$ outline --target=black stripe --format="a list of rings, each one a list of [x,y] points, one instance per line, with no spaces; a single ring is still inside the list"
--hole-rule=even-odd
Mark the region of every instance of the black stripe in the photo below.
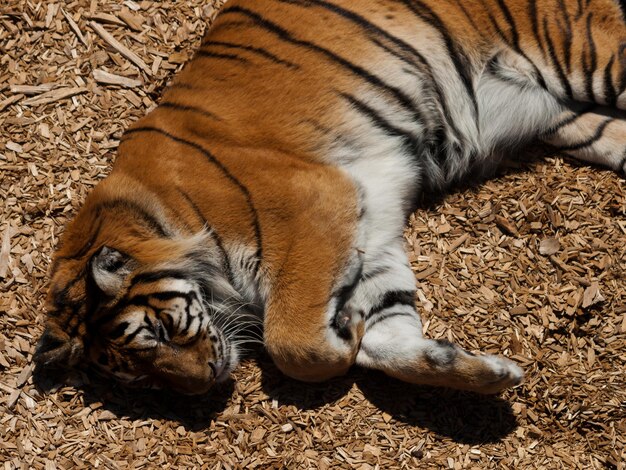
[[[395,305],[405,305],[415,307],[415,291],[396,290],[398,291],[387,291],[380,300],[378,304],[372,307],[372,308],[366,315],[366,321],[378,313]]]
[[[472,16],[463,4],[461,0],[454,0],[457,5],[461,10],[466,18],[470,23],[475,30],[481,32],[483,31],[481,27],[480,29],[476,23],[475,23],[473,18]]]
[[[495,31],[505,44],[509,45],[509,38],[507,38],[501,28],[496,19],[491,12],[484,4],[484,0],[481,0],[481,3],[483,3],[483,7],[487,10],[487,15],[489,19],[491,24],[494,28]]]
[[[432,86],[437,97],[437,103],[441,105],[441,109],[444,119],[444,123],[450,127],[451,132],[459,141],[463,141],[463,136],[456,125],[455,121],[451,115],[447,97],[442,88],[440,81],[435,78],[429,63],[418,53],[419,57],[418,61],[412,60],[404,56],[390,47],[387,46],[377,39],[372,39],[372,42],[390,54],[419,71],[422,75],[415,75],[422,79],[426,76],[426,79],[423,84]],[[411,70],[403,70],[407,73],[416,74]],[[419,69],[419,65],[426,67],[426,70]]]
[[[86,318],[87,326],[88,330],[93,336],[97,336],[101,334],[100,330],[102,326],[106,324],[110,321],[117,317],[121,310],[116,309],[112,309],[102,312],[93,312],[101,314],[97,316],[91,315]]]
[[[64,331],[68,332],[69,336],[71,337],[75,336],[82,321],[85,317],[87,312],[86,301],[85,297],[68,302],[65,306],[64,313],[69,309],[70,313],[63,320],[61,327]],[[59,315],[51,315],[55,317]]]
[[[595,94],[593,88],[593,76],[597,67],[597,62],[596,47],[591,27],[593,14],[591,11],[586,18],[586,29],[588,52],[590,60],[590,64],[587,64],[587,59],[586,55],[583,55],[583,72],[585,83],[585,87],[587,98],[591,101],[595,101]]]
[[[77,259],[82,257],[86,255],[92,247],[97,239],[102,226],[103,222],[99,208],[95,208],[95,216],[97,223],[95,230],[92,232],[87,241],[78,251],[70,255],[62,256],[55,257],[55,259],[51,271],[53,275],[57,268],[57,264],[59,260],[73,259]]]
[[[164,270],[153,272],[146,272],[137,274],[133,276],[130,282],[130,287],[134,286],[138,284],[149,283],[169,278],[173,279],[182,280],[188,280],[190,273],[187,271],[171,269],[166,269],[168,270]]]
[[[143,220],[145,226],[162,238],[169,238],[169,235],[166,229],[158,219],[148,212],[138,204],[130,200],[118,198],[120,199],[113,199],[104,201],[98,204],[95,208],[106,210],[117,209],[128,210]]]
[[[583,13],[583,9],[582,0],[577,0],[577,7],[576,20],[580,19]]]
[[[363,272],[361,276],[361,281],[367,281],[390,272],[392,268],[388,266],[383,266],[372,270]]]
[[[545,52],[539,30],[539,22],[536,2],[538,0],[529,0],[528,9],[528,14],[531,21],[531,28],[535,39],[538,46],[544,57],[545,57]]]
[[[229,256],[225,248],[221,237],[204,216],[202,212],[193,199],[184,191],[177,187],[177,191],[183,196],[194,211],[197,217],[205,227],[207,227],[209,234],[214,240],[223,257],[224,266],[230,283],[232,286],[234,279]]]
[[[616,57],[612,55],[606,66],[604,70],[604,84],[605,100],[606,104],[614,107],[617,102],[617,95],[612,79],[611,73],[613,65]]]
[[[251,52],[263,57],[277,64],[284,65],[289,68],[300,69],[300,66],[289,61],[282,59],[263,48],[220,41],[208,40],[210,41],[203,42],[202,47],[217,46],[226,48],[243,50]]]
[[[618,166],[617,171],[621,171],[622,172],[624,177],[626,178],[626,150],[622,159]]]
[[[470,72],[472,68],[467,56],[462,52],[452,37],[445,24],[435,12],[423,2],[419,0],[401,0],[402,3],[416,16],[436,29],[443,38],[447,52],[451,59],[458,75],[459,76],[472,103],[474,114],[477,120],[479,114],[477,101],[472,78]]]
[[[545,79],[541,71],[537,66],[520,47],[517,31],[516,29],[512,39],[514,42],[514,48],[528,63],[532,65],[538,85],[542,88],[546,90],[548,89]],[[487,11],[487,15],[496,32],[505,43],[509,45],[509,39],[504,34],[495,18],[492,14],[488,7],[484,4],[484,0],[482,0],[483,8]],[[545,53],[540,44],[540,49],[545,57]]]
[[[512,37],[511,38],[512,43],[515,50],[521,50],[519,42],[519,35],[515,21],[515,20],[510,11],[503,0],[497,0],[498,6],[503,13],[506,20],[510,27]]]
[[[105,352],[101,352],[97,360],[97,363],[104,366],[108,365],[109,361],[107,354]]]
[[[125,135],[142,132],[150,132],[157,133],[166,137],[171,140],[190,147],[202,154],[205,158],[219,169],[229,181],[231,181],[243,194],[252,216],[252,223],[257,246],[256,257],[254,266],[255,276],[262,262],[263,252],[262,236],[258,214],[253,202],[251,194],[247,187],[236,178],[224,164],[220,162],[217,158],[206,149],[197,143],[181,138],[159,128],[153,127],[138,127],[126,131]]]
[[[572,114],[559,122],[551,126],[546,130],[541,133],[538,137],[542,138],[550,136],[561,130],[563,128],[573,123],[581,117],[590,112],[594,110],[598,106],[595,104],[587,104],[584,108],[577,112],[572,111]]]
[[[419,70],[427,78],[426,83],[432,85],[442,109],[446,123],[450,126],[457,139],[462,140],[462,136],[450,114],[448,102],[439,80],[435,79],[432,67],[428,61],[419,51],[403,40],[391,34],[354,12],[322,0],[307,0],[307,5],[312,3],[336,14],[354,23],[371,35],[379,36],[376,38],[372,38],[371,41],[390,54],[407,64]],[[384,44],[378,38],[391,42],[398,50]],[[292,3],[292,0],[279,0],[285,2]],[[304,2],[296,2],[301,5]]]
[[[122,336],[129,325],[129,323],[125,321],[124,321],[120,323],[107,335],[108,339],[110,339],[114,340]]]
[[[67,305],[80,304],[77,302],[73,299],[68,299],[69,292],[72,288],[76,284],[80,281],[84,281],[87,271],[87,265],[85,265],[74,278],[65,285],[61,290],[53,292],[53,305],[60,307]]]
[[[393,125],[376,111],[376,110],[354,96],[347,93],[338,92],[338,95],[350,103],[356,110],[370,119],[375,126],[385,132],[387,135],[401,138],[406,152],[415,159],[419,159],[427,152],[420,152],[420,139],[416,136]],[[435,155],[439,165],[443,171],[447,153],[442,150]],[[438,148],[442,148],[439,144]]]
[[[620,95],[626,91],[626,67],[622,67],[621,69],[618,87],[618,91]],[[626,41],[620,45],[617,54],[618,57],[624,57],[626,54]]]
[[[141,303],[146,303],[142,300],[153,298],[159,301],[169,301],[178,298],[185,299],[186,302],[189,303],[193,302],[194,300],[199,301],[198,296],[195,291],[192,290],[188,292],[176,291],[159,291],[153,292],[149,294],[140,294],[132,297],[131,302],[135,302],[139,298]],[[148,301],[147,304],[152,306]]]
[[[415,150],[419,144],[416,136],[395,126],[379,114],[376,110],[354,96],[348,93],[338,92],[339,95],[346,100],[357,110],[369,118],[375,126],[382,130],[391,136],[404,138],[403,139],[408,147],[408,150]]]
[[[141,351],[154,350],[154,346],[150,346],[146,347],[124,347],[124,351]]]
[[[195,86],[187,83],[177,81],[167,86],[166,90],[177,89],[182,89],[191,90],[195,89]]]
[[[139,333],[145,330],[146,331],[152,332],[152,329],[147,326],[143,325],[141,325],[136,329],[132,332],[127,335],[123,343],[124,346],[126,346],[132,342],[136,337]]]
[[[370,119],[375,126],[387,133],[388,135],[402,138],[404,149],[415,159],[431,167],[434,165],[442,171],[449,170],[446,164],[448,153],[445,148],[444,143],[445,137],[443,129],[438,129],[432,137],[432,141],[429,145],[424,139],[397,127],[392,124],[382,116],[376,110],[354,96],[347,93],[338,92],[338,95],[349,102],[356,110]],[[432,155],[437,161],[437,163],[423,158],[428,155]],[[438,184],[436,181],[425,181],[425,183],[433,183]],[[432,175],[432,171],[427,171],[424,173]]]
[[[250,62],[247,59],[233,54],[220,53],[210,52],[211,51],[197,50],[195,57],[206,58],[216,58],[221,59],[232,60],[247,64]]]
[[[544,34],[547,42],[548,50],[550,56],[553,64],[555,66],[558,77],[565,94],[569,99],[573,99],[573,94],[571,86],[568,79],[558,58],[555,47],[549,32],[548,23],[545,17],[543,23]]]
[[[626,21],[626,0],[618,0],[618,2],[622,15],[622,19],[625,23]]]
[[[580,150],[584,148],[592,145],[599,140],[602,136],[606,128],[614,119],[610,118],[604,121],[603,123],[598,126],[594,134],[589,138],[579,143],[566,146],[557,146],[558,149],[562,151],[567,151]]]
[[[174,330],[174,319],[171,314],[167,311],[162,310],[158,310],[157,315],[159,320],[163,325],[164,329],[168,331],[169,332],[173,332]]]
[[[203,335],[204,331],[202,328],[198,328],[196,332],[191,336],[187,338],[183,343],[181,339],[177,338],[177,344],[180,346],[188,346],[194,343]],[[187,331],[183,332],[185,333],[178,333],[178,335],[183,335],[187,333]],[[202,319],[198,319],[200,320],[200,326],[202,326]],[[213,344],[211,348],[214,348]],[[192,317],[195,318],[199,318],[197,317]]]
[[[185,311],[184,309],[186,316],[185,326],[180,330],[177,333],[182,336],[186,335],[189,330],[190,327],[192,322],[195,317],[191,314],[190,309],[191,305],[189,302],[186,304]]]
[[[332,297],[334,297],[338,300],[335,308],[337,314],[341,310],[342,310],[356,288],[359,283],[361,276],[362,268],[362,264],[359,268],[359,270],[354,277],[351,282],[342,286],[336,291],[332,293]],[[338,315],[335,315],[335,318],[331,324],[336,327],[335,321]]]
[[[564,0],[559,0],[559,6],[564,18],[565,22],[565,28],[561,28],[563,33],[563,48],[565,59],[566,71],[571,74],[571,53],[572,39],[573,37],[571,20]],[[561,25],[559,20],[558,24]]]
[[[423,123],[424,121],[420,111],[410,97],[400,89],[386,83],[376,75],[321,46],[311,42],[295,38],[286,30],[275,23],[271,22],[252,10],[238,6],[231,6],[223,10],[221,14],[222,17],[229,14],[240,14],[246,16],[259,26],[277,35],[281,40],[319,53],[336,63],[347,69],[367,82],[392,96],[406,109],[410,111],[418,122]]]
[[[417,317],[415,312],[395,312],[393,311],[388,313],[376,316],[375,318],[367,323],[366,327],[368,330],[378,323],[379,323],[390,318],[401,317],[411,317],[416,319],[416,323],[419,324],[419,318]]]
[[[178,111],[195,113],[215,120],[221,120],[221,118],[214,114],[199,107],[179,104],[168,101],[164,101],[158,104],[157,109],[162,108],[172,109]]]

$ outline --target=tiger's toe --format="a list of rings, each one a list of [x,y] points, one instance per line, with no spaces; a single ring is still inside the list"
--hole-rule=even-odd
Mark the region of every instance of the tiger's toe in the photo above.
[[[482,356],[481,358],[485,363],[487,369],[484,377],[484,382],[475,390],[481,393],[492,394],[496,393],[520,384],[523,380],[524,374],[522,369],[512,361],[506,358],[498,356]]]

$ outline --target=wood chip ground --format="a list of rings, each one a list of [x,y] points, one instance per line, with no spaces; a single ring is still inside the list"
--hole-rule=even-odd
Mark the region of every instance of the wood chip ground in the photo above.
[[[496,398],[402,384],[372,371],[354,370],[346,377],[319,385],[305,385],[283,378],[261,352],[235,372],[233,381],[203,398],[183,398],[163,393],[126,390],[79,371],[44,395],[32,384],[30,360],[44,320],[43,304],[50,258],[63,227],[95,184],[108,173],[122,130],[154,106],[163,87],[190,54],[221,4],[208,1],[70,1],[5,0],[0,3],[0,458],[5,469],[130,468],[360,468],[625,469],[626,456],[626,183],[616,175],[551,156],[510,169],[481,187],[458,192],[415,213],[406,232],[407,245],[418,283],[420,303],[428,336],[454,340],[468,348],[513,356],[528,372],[525,384]]]

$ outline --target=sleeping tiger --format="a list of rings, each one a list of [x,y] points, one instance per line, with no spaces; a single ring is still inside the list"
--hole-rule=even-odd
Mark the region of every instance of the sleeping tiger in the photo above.
[[[421,196],[442,191],[457,183],[489,174],[504,156],[539,140],[579,159],[622,172],[626,167],[626,27],[622,0],[230,0],[194,56],[166,90],[158,107],[124,133],[112,173],[94,189],[64,233],[53,263],[47,324],[34,358],[42,366],[90,362],[122,382],[198,395],[228,377],[239,361],[249,325],[262,322],[264,346],[281,372],[303,381],[321,381],[344,374],[354,363],[412,383],[494,393],[521,382],[523,370],[505,357],[471,353],[450,342],[423,338],[421,321],[415,305],[416,281],[403,247],[403,226]]]

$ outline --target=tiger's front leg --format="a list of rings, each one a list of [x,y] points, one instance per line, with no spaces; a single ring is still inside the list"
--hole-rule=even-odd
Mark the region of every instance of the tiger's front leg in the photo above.
[[[272,187],[272,192],[277,199],[272,206],[272,213],[282,214],[274,208],[289,201],[293,205],[286,208],[293,218],[289,219],[281,217],[266,226],[265,235],[267,246],[264,256],[266,266],[263,276],[268,282],[264,316],[264,344],[277,367],[289,377],[308,382],[320,382],[344,374],[354,364],[364,329],[364,323],[360,313],[344,309],[344,293],[358,275],[359,257],[355,238],[358,212],[357,194],[353,185],[342,172],[330,166],[314,165],[311,170],[294,174],[281,185],[282,194]]]
[[[520,383],[523,377],[522,370],[510,360],[499,356],[473,354],[448,341],[423,338],[421,319],[415,307],[415,279],[400,239],[376,256],[370,256],[370,262],[366,264],[360,281],[349,303],[350,309],[364,312],[364,333],[355,362],[364,367],[380,370],[391,376],[407,382],[468,390],[488,394],[497,392]]]

